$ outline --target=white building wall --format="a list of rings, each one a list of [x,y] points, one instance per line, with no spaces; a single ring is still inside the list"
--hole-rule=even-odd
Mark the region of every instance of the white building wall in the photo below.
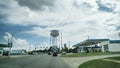
[[[109,46],[109,51],[112,52],[120,52],[120,43],[113,43],[115,44],[111,44],[107,45]]]
[[[109,45],[109,41],[103,41],[105,42],[101,42],[100,45],[102,48],[102,52],[105,52],[104,46],[107,45]]]

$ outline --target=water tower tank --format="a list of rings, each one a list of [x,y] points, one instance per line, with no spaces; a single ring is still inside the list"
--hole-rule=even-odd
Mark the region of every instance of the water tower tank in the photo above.
[[[51,30],[50,36],[51,35],[53,37],[57,37],[59,35],[59,31],[57,30]]]

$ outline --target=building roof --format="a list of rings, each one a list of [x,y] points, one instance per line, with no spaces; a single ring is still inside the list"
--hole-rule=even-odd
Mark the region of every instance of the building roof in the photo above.
[[[81,42],[75,45],[74,46],[74,47],[79,46],[85,46],[92,45],[103,42],[104,41],[109,41],[109,39],[88,39],[86,40]]]
[[[120,40],[110,40],[110,43],[120,43]]]
[[[0,47],[8,47],[8,45],[6,44],[0,44]]]

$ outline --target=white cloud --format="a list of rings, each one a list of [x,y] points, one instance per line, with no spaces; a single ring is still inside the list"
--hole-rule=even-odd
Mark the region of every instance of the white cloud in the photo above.
[[[31,45],[27,40],[23,39],[17,39],[13,37],[12,36],[10,33],[6,32],[6,35],[4,35],[4,38],[7,42],[8,40],[8,38],[13,38],[13,44],[12,48],[13,50],[20,49],[24,49],[29,50],[30,45]]]
[[[45,37],[49,37],[50,36],[49,33],[50,30],[48,29],[43,29],[39,27],[32,27],[34,28],[30,31],[26,31],[25,33],[32,34]]]
[[[12,49],[24,49],[29,50],[30,44],[27,40],[23,39],[15,39],[15,37],[13,41],[13,45]]]
[[[8,38],[12,38],[12,35],[10,33],[6,32],[5,34],[7,35],[4,36],[5,40],[8,40]]]

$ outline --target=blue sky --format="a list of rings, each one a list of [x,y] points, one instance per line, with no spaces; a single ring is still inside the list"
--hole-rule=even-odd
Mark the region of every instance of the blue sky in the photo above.
[[[1,41],[5,42],[4,37],[2,37],[6,34],[4,33],[7,32],[14,34],[14,37],[19,38],[24,38],[22,39],[27,38],[25,39],[35,38],[36,40],[40,38],[41,38],[41,37],[30,34],[25,34],[24,31],[28,31],[33,29],[31,28],[35,26],[34,25],[24,26],[11,24],[1,23],[0,27],[1,31],[1,33],[0,37],[2,38]],[[41,28],[42,28],[42,27],[41,26]],[[19,32],[19,30],[20,30],[20,31]]]
[[[119,39],[118,34],[120,31],[120,1],[118,0],[108,0],[110,1],[102,0],[61,0],[63,1],[59,0],[0,0],[0,43],[7,43],[7,37],[18,30],[22,30],[14,34],[14,45],[13,49],[25,49],[29,50],[30,44],[34,50],[34,48],[35,43],[38,47],[42,47],[49,46],[50,30],[56,29],[60,31],[63,35],[63,43],[68,43],[68,41],[71,41],[71,46],[76,43],[84,40],[87,39],[88,34],[90,38],[104,38],[115,39]]]

